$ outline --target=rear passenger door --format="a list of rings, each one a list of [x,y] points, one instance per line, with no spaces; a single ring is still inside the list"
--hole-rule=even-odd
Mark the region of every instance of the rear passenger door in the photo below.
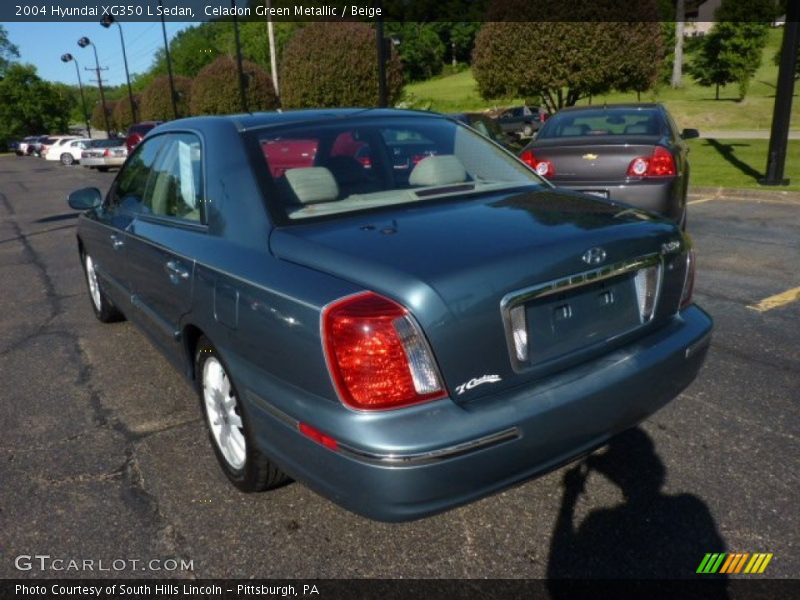
[[[151,139],[164,138],[141,205],[129,229],[128,272],[134,306],[138,309],[139,321],[151,338],[165,349],[171,358],[179,360],[181,319],[191,308],[195,262],[192,257],[197,244],[205,243],[206,235],[201,140],[194,133],[167,133]]]

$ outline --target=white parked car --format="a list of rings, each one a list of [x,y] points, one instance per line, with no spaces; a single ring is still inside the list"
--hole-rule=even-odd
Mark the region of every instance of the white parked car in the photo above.
[[[46,160],[60,160],[60,154],[59,149],[63,147],[64,144],[72,140],[78,139],[77,136],[69,135],[61,135],[59,136],[51,136],[43,141],[40,150],[40,156],[46,158]],[[55,156],[55,158],[51,158],[51,152],[59,152]]]
[[[50,147],[45,156],[46,160],[58,161],[67,166],[80,162],[82,151],[86,148],[92,140],[88,138],[69,139],[65,138],[61,142]]]

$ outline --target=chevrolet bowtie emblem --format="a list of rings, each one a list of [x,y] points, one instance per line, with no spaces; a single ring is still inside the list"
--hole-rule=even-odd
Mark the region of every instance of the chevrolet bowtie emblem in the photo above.
[[[588,153],[583,155],[582,158],[588,160],[596,160],[598,157],[598,155],[592,153]]]

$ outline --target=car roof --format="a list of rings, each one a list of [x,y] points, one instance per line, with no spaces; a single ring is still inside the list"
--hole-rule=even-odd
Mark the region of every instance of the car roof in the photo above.
[[[314,123],[346,118],[365,117],[385,118],[403,116],[412,116],[422,118],[444,118],[441,114],[426,111],[374,108],[338,108],[334,109],[317,109],[297,110],[278,112],[262,112],[215,116],[193,117],[171,121],[158,126],[158,130],[162,132],[175,129],[198,128],[206,127],[215,124],[230,124],[240,131],[244,131],[294,123],[300,124],[307,123]]]

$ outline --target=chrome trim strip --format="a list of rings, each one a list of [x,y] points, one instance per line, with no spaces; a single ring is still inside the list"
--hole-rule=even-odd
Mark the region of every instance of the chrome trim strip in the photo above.
[[[386,454],[368,453],[339,443],[340,452],[360,461],[386,466],[402,467],[409,466],[418,466],[450,459],[480,450],[495,446],[522,437],[518,428],[514,427],[479,438],[444,448],[425,452],[410,454]]]
[[[519,372],[526,370],[530,365],[517,359],[514,343],[510,312],[514,307],[532,300],[560,293],[653,266],[660,266],[659,270],[656,295],[656,303],[653,310],[653,317],[658,309],[663,275],[663,257],[658,253],[653,253],[631,259],[627,259],[605,266],[549,281],[508,293],[501,299],[500,308],[507,345],[508,354],[514,371]]]
[[[566,291],[589,283],[593,283],[634,271],[659,264],[661,260],[659,253],[655,253],[620,262],[528,287],[505,295],[501,301],[501,308],[505,308],[512,304],[516,305],[533,299]]]
[[[338,449],[333,451],[362,462],[390,467],[411,467],[429,464],[465,455],[469,453],[495,446],[522,437],[520,430],[516,427],[511,427],[482,437],[451,446],[425,452],[406,454],[385,454],[366,451],[338,442]],[[247,388],[245,393],[247,397],[261,408],[281,422],[297,431],[300,421],[276,407],[258,394]]]

